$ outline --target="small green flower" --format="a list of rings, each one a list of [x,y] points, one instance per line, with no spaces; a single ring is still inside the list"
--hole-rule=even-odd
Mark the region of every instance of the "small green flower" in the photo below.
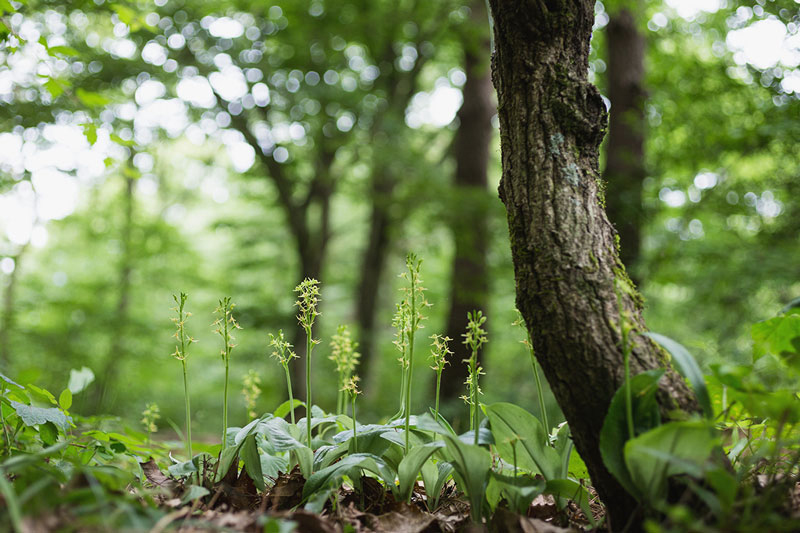
[[[155,403],[149,403],[143,411],[142,416],[141,423],[148,434],[148,441],[149,439],[149,434],[154,433],[158,431],[157,421],[161,418],[159,406]]]
[[[244,376],[242,393],[244,397],[248,415],[252,419],[257,418],[256,406],[257,400],[261,393],[261,378],[255,370],[250,369],[248,373]]]

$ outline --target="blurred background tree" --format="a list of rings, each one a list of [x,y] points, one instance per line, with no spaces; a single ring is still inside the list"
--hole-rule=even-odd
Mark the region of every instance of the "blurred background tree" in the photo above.
[[[3,373],[56,388],[66,381],[69,369],[88,365],[98,375],[93,400],[75,408],[136,417],[147,401],[159,401],[166,419],[181,419],[180,370],[172,361],[171,293],[189,292],[189,333],[198,338],[188,359],[197,427],[213,431],[223,370],[210,324],[217,299],[231,294],[241,326],[231,371],[238,381],[252,368],[262,375],[261,411],[283,399],[281,368],[268,358],[267,332],[296,332],[292,288],[306,275],[322,280],[321,348],[313,372],[333,375],[327,344],[339,323],[352,324],[363,355],[366,401],[359,404],[369,419],[394,412],[399,384],[391,321],[405,253],[411,249],[424,258],[423,271],[431,307],[423,337],[442,332],[460,349],[467,308],[481,308],[490,318],[483,385],[486,401],[513,399],[536,413],[535,389],[519,332],[514,329],[514,290],[505,214],[495,192],[499,176],[499,152],[493,94],[488,84],[489,26],[483,1],[225,1],[0,2],[0,278],[3,294],[0,340]],[[612,127],[604,148],[609,209],[620,233],[622,250],[647,299],[648,325],[687,344],[704,363],[749,357],[748,324],[770,316],[800,291],[797,140],[800,136],[800,8],[794,0],[766,1],[597,1],[591,75],[608,99]],[[445,375],[449,415],[468,411],[460,401],[464,365],[457,351]],[[332,408],[336,394],[334,380],[314,392],[321,405]],[[427,406],[430,387],[419,387],[414,410]],[[245,421],[245,401],[238,399],[231,420]],[[630,127],[639,137],[629,144],[615,127]],[[435,374],[419,363],[417,378],[430,382]],[[635,46],[618,42],[636,34]],[[550,397],[551,421],[559,419]]]

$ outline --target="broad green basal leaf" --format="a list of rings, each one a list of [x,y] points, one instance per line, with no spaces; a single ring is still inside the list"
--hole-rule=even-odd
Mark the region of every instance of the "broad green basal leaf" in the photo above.
[[[383,461],[379,457],[369,454],[354,454],[346,457],[340,461],[311,475],[307,480],[303,489],[303,499],[306,500],[318,491],[337,485],[345,475],[350,475],[361,470],[367,470],[379,476],[386,482],[393,485],[395,476],[390,471]]]
[[[454,457],[452,462],[455,472],[463,484],[460,488],[468,495],[470,502],[472,520],[480,522],[483,510],[484,493],[492,461],[491,454],[482,447],[463,443],[457,438],[448,435],[444,437],[448,451]]]
[[[631,479],[626,467],[623,452],[624,444],[629,438],[625,405],[625,389],[624,384],[617,391],[612,399],[600,434],[599,447],[604,464],[609,471],[623,486],[632,495],[637,496],[636,488]],[[640,434],[660,424],[659,408],[655,396],[658,389],[658,382],[664,373],[664,369],[655,369],[633,376],[630,383],[635,434]]]
[[[558,453],[548,445],[547,435],[542,425],[536,417],[522,408],[510,403],[495,403],[485,407],[490,422],[497,452],[507,462],[513,465],[515,448],[518,468],[529,471],[542,474],[546,479],[553,479],[557,477],[561,469],[561,461]]]
[[[644,335],[652,339],[667,350],[671,354],[673,362],[681,374],[688,379],[702,408],[704,413],[707,418],[713,418],[713,411],[709,394],[706,385],[705,379],[695,359],[683,345],[665,336],[651,332],[645,332]]]
[[[666,493],[666,479],[674,474],[688,473],[696,476],[701,474],[713,448],[718,445],[719,440],[706,422],[693,420],[667,423],[626,442],[624,448],[624,459],[631,480],[638,492],[644,496],[647,502],[655,502],[664,497]]]
[[[415,482],[424,463],[439,449],[445,446],[445,442],[440,441],[424,444],[413,447],[405,457],[401,461],[398,468],[399,488],[399,499],[404,501],[409,499]]]

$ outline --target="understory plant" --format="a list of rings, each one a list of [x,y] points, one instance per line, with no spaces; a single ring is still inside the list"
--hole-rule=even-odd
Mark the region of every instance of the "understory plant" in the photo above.
[[[158,404],[152,402],[147,404],[146,408],[142,412],[142,416],[141,423],[147,435],[146,442],[149,444],[152,434],[158,431],[157,421],[161,418]]]
[[[342,392],[348,394],[351,404],[352,411],[353,449],[358,452],[357,435],[356,408],[356,401],[357,397],[361,392],[358,387],[358,382],[360,378],[357,375],[349,376],[347,383],[343,387]]]
[[[271,332],[269,335],[269,339],[268,343],[273,349],[271,356],[275,358],[281,365],[284,370],[286,383],[287,383],[289,408],[291,423],[295,424],[294,400],[293,396],[292,387],[291,374],[289,368],[289,364],[292,359],[299,358],[292,349],[294,347],[286,341],[282,330],[279,329],[278,336],[274,336]]]
[[[410,447],[410,407],[414,359],[414,342],[416,332],[424,327],[421,323],[426,317],[422,314],[422,310],[430,305],[426,300],[424,294],[425,289],[422,285],[422,280],[420,272],[422,261],[414,253],[409,253],[406,258],[406,271],[400,275],[407,282],[406,286],[401,288],[403,295],[399,310],[402,317],[400,324],[404,330],[400,337],[405,339],[403,346],[404,357],[402,361],[404,372],[405,385],[403,391],[405,395],[403,408],[405,420],[405,446],[404,453],[408,454]]]
[[[343,414],[346,410],[346,404],[348,396],[347,392],[347,388],[358,364],[360,355],[356,350],[358,347],[358,343],[352,340],[348,327],[345,325],[339,325],[337,329],[337,333],[332,336],[330,346],[331,350],[331,354],[329,358],[335,365],[338,378],[338,388],[336,414]]]
[[[544,396],[542,381],[539,372],[539,364],[536,358],[530,333],[528,330],[521,312],[516,308],[517,318],[511,325],[520,327],[526,331],[526,338],[520,342],[525,346],[528,351],[530,358],[537,392],[537,396],[542,422],[547,432],[549,432],[551,428],[548,422],[548,418]]]
[[[250,369],[243,379],[243,387],[242,392],[244,399],[248,417],[252,419],[257,417],[257,413],[256,408],[257,400],[261,393],[261,379],[258,373],[254,369]]]
[[[187,357],[187,347],[197,341],[186,333],[185,325],[187,320],[192,314],[184,310],[188,295],[185,293],[181,292],[179,296],[173,295],[173,298],[177,305],[172,310],[176,312],[177,316],[171,319],[176,326],[176,331],[173,336],[177,339],[177,344],[172,356],[182,363],[185,405],[185,422],[187,459],[191,460],[193,456],[192,445],[190,398],[188,380]]]
[[[235,346],[234,341],[233,331],[240,328],[233,315],[233,309],[235,305],[231,301],[231,297],[226,297],[221,300],[215,312],[218,316],[217,320],[213,324],[216,333],[219,334],[223,341],[223,348],[220,353],[225,367],[223,398],[222,442],[222,450],[224,451],[226,447],[228,422],[228,394],[229,376],[230,358],[232,350]]]
[[[467,317],[468,321],[463,343],[469,347],[471,351],[471,356],[465,361],[468,365],[469,369],[469,374],[465,383],[468,387],[469,398],[465,398],[470,407],[470,428],[474,433],[474,444],[478,445],[479,421],[480,410],[479,401],[479,396],[481,392],[479,385],[479,377],[482,373],[482,369],[478,362],[478,354],[480,349],[487,341],[486,332],[481,326],[486,322],[486,318],[480,310],[475,310],[468,313]]]
[[[438,421],[439,415],[439,405],[441,382],[441,377],[445,366],[449,364],[448,357],[454,354],[449,348],[448,344],[452,339],[446,336],[435,334],[430,337],[432,340],[432,346],[430,359],[432,360],[432,364],[431,368],[436,372],[436,382],[434,412],[434,416]]]
[[[298,293],[298,298],[295,304],[298,308],[297,320],[306,333],[306,411],[307,433],[307,445],[309,449],[312,447],[311,424],[311,401],[312,397],[311,388],[311,358],[313,346],[321,342],[313,338],[313,333],[312,328],[317,316],[320,314],[317,309],[319,301],[319,283],[316,279],[306,278],[303,282],[296,287],[294,291]]]

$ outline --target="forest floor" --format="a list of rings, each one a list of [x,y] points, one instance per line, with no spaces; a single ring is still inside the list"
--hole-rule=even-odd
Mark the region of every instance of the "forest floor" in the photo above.
[[[206,498],[194,500],[193,504],[186,504],[186,488],[160,471],[154,462],[141,464],[149,482],[163,490],[157,502],[161,508],[173,509],[151,529],[155,533],[177,528],[182,532],[218,530],[253,531],[296,531],[306,533],[410,533],[439,532],[446,533],[482,531],[533,533],[560,533],[585,531],[589,524],[579,507],[571,503],[561,510],[551,496],[538,496],[524,517],[500,507],[485,528],[471,523],[469,504],[451,481],[445,486],[437,508],[431,513],[427,507],[427,495],[419,482],[414,489],[410,503],[396,501],[391,492],[374,478],[365,476],[360,479],[361,490],[357,491],[345,485],[340,488],[334,502],[332,498],[326,501],[319,512],[300,508],[305,480],[298,469],[282,475],[261,495],[244,469],[237,475],[234,468],[216,485]],[[591,505],[596,520],[602,519],[603,509],[592,490],[595,500]],[[57,516],[41,518],[52,525]]]

